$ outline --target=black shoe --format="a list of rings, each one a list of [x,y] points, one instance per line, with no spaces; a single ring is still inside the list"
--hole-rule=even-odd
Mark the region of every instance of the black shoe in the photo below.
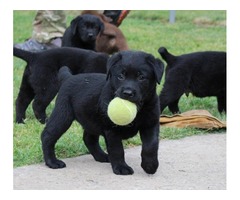
[[[33,52],[42,51],[49,49],[57,48],[61,47],[62,39],[60,38],[56,38],[51,41],[51,42],[44,44],[46,43],[40,43],[34,39],[31,39],[31,38],[27,40],[23,43],[15,44],[14,47],[24,50]]]

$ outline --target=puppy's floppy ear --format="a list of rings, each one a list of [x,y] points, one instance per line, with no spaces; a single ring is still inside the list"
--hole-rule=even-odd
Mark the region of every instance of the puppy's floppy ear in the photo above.
[[[72,34],[75,35],[77,31],[78,23],[82,21],[82,17],[80,16],[79,16],[75,18],[71,21],[71,25],[69,26],[71,26]]]
[[[159,85],[160,84],[164,70],[164,66],[163,62],[159,59],[154,58],[150,53],[146,58],[146,62],[151,66],[154,72],[156,81]]]
[[[114,67],[115,64],[119,62],[122,58],[122,54],[119,52],[120,53],[116,53],[111,56],[108,60],[107,65],[107,76],[106,80],[108,80],[110,78],[111,74],[110,70]]]
[[[99,19],[99,34],[101,34],[104,30],[105,27],[103,22]]]

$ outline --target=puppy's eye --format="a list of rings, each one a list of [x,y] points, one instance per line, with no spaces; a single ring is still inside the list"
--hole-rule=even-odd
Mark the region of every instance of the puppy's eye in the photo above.
[[[141,74],[138,75],[138,80],[141,81],[145,80],[145,77]]]
[[[120,81],[125,80],[125,75],[122,73],[117,76],[118,80],[122,80]]]

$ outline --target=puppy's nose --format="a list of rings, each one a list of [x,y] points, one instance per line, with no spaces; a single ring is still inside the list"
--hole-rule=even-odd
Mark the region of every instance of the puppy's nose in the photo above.
[[[135,92],[129,89],[125,89],[124,91],[123,89],[122,95],[123,93],[124,97],[134,97],[135,94],[133,93]]]
[[[93,33],[89,33],[88,36],[90,39],[93,37]]]

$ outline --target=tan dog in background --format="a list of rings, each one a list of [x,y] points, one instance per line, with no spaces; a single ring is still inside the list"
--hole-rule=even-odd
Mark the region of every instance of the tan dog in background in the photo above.
[[[100,19],[104,24],[104,31],[100,34],[98,36],[96,40],[96,51],[100,52],[104,52],[110,54],[112,54],[116,52],[124,50],[128,50],[129,48],[126,41],[125,37],[121,30],[116,26],[110,23],[113,20],[103,14],[102,14],[97,11],[93,10],[86,10],[81,12],[83,13],[81,14],[91,14],[96,16],[100,18]]]

